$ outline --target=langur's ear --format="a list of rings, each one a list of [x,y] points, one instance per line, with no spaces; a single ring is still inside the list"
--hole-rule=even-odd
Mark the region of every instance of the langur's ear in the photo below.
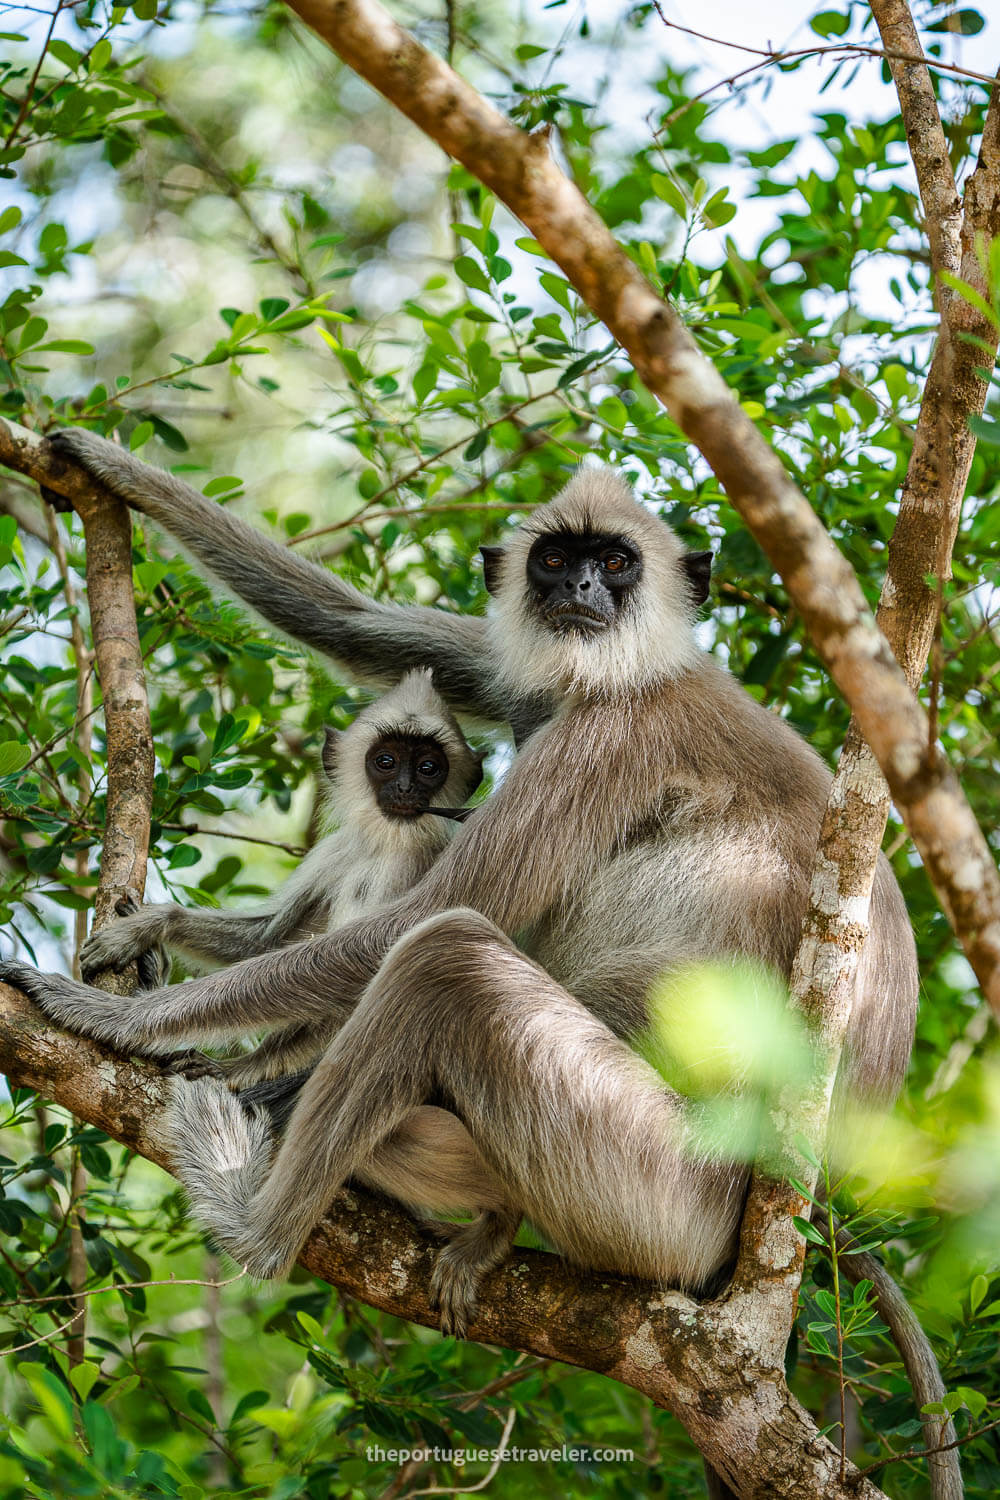
[[[486,545],[479,548],[483,560],[484,580],[487,591],[490,595],[496,595],[499,591],[505,549],[501,546],[491,545]]]
[[[686,552],[681,559],[688,582],[691,596],[695,605],[700,606],[708,598],[711,567],[713,555],[711,551]]]
[[[324,735],[324,741],[321,753],[321,761],[324,772],[331,781],[335,779],[338,767],[339,755],[339,743],[343,732],[327,726]]]

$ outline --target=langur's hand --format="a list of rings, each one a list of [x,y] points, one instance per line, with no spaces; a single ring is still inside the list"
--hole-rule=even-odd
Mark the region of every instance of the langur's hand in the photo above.
[[[224,1082],[227,1077],[227,1066],[225,1061],[196,1050],[191,1050],[173,1056],[167,1064],[166,1070],[171,1074],[188,1079],[210,1078]]]
[[[79,956],[81,975],[88,981],[101,972],[109,969],[120,971],[129,963],[157,946],[157,937],[152,927],[155,920],[150,913],[143,913],[141,897],[129,887],[116,905],[118,918],[90,936],[81,946]],[[151,983],[143,983],[144,988],[155,987],[159,980],[151,977]]]
[[[114,1044],[122,1042],[121,1029],[133,1005],[129,997],[111,995],[61,975],[43,972],[21,961],[0,961],[0,981],[17,989],[37,1004],[47,1017],[67,1030]]]

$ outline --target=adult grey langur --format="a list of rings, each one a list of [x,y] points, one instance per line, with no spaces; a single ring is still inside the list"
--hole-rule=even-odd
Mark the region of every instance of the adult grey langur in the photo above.
[[[107,968],[120,969],[133,960],[147,961],[158,948],[182,953],[202,967],[224,965],[332,930],[412,888],[447,845],[452,829],[445,817],[425,815],[436,810],[454,815],[481,781],[483,757],[473,752],[449,708],[435,688],[429,668],[409,671],[394,688],[360,711],[348,729],[327,729],[321,756],[327,816],[336,826],[314,846],[276,893],[258,906],[240,911],[188,908],[172,903],[129,906],[127,914],[91,935],[81,948],[80,963],[85,980]],[[195,1054],[179,1060],[175,1067],[190,1077],[207,1071],[238,1087],[290,1072],[316,1060],[331,1030],[299,1025],[274,1031],[256,1051],[221,1061]],[[140,974],[141,988],[153,988]]]
[[[694,642],[692,617],[708,586],[705,554],[691,556],[612,471],[586,467],[485,560],[495,608],[487,623],[426,608],[372,604],[342,581],[268,544],[192,491],[87,433],[70,432],[60,446],[126,499],[135,501],[276,624],[329,651],[359,675],[384,676],[391,664],[425,660],[452,706],[503,716],[531,734],[502,784],[409,894],[335,932],[169,990],[114,998],[19,963],[0,965],[0,977],[34,997],[53,1021],[120,1046],[170,1048],[179,1037],[210,1035],[236,1013],[243,1024],[342,1023],[300,1096],[279,1151],[270,1158],[264,1124],[209,1079],[183,1085],[174,1123],[177,1163],[200,1217],[235,1258],[261,1277],[286,1272],[335,1190],[420,1103],[441,1102],[458,1115],[505,1193],[560,1251],[577,1263],[698,1291],[734,1257],[748,1167],[703,1150],[686,1104],[629,1045],[647,1024],[650,989],[693,961],[740,956],[787,974],[796,948],[830,773],[789,726],[756,702]],[[904,905],[886,860],[880,861],[839,1090],[886,1100],[899,1088],[911,1045],[916,999],[915,949]]]

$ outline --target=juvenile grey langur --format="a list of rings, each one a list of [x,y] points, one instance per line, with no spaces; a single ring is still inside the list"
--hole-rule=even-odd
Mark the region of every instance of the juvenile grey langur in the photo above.
[[[708,583],[705,554],[686,555],[671,530],[641,507],[615,472],[587,467],[486,559],[495,610],[486,623],[432,609],[371,604],[342,581],[269,544],[200,496],[87,433],[71,432],[62,448],[158,521],[270,620],[331,654],[360,675],[383,676],[392,664],[423,659],[451,703],[534,729],[500,787],[409,894],[334,933],[137,1000],[107,996],[20,964],[0,965],[0,976],[24,990],[58,1023],[118,1045],[171,1048],[179,1037],[211,1035],[238,1013],[241,1025],[336,1019],[342,1025],[304,1088],[277,1156],[269,1161],[237,1100],[207,1080],[183,1086],[174,1121],[178,1167],[201,1217],[235,1258],[263,1277],[284,1273],[336,1189],[418,1105],[437,1099],[456,1112],[506,1194],[561,1252],[582,1265],[699,1290],[734,1257],[747,1166],[701,1151],[687,1105],[628,1044],[645,1026],[651,986],[693,961],[739,956],[788,973],[797,942],[830,773],[788,725],[757,703],[696,644],[691,625]],[[880,861],[839,1090],[887,1100],[899,1088],[911,1045],[916,997],[915,952],[905,908],[887,861]]]
[[[258,906],[235,912],[165,903],[140,906],[93,934],[81,948],[80,961],[84,978],[141,958],[146,964],[158,947],[180,952],[204,966],[224,965],[330,931],[411,889],[430,867],[450,839],[453,827],[445,818],[425,815],[434,807],[447,811],[464,802],[481,780],[482,758],[471,749],[426,668],[409,671],[395,687],[361,711],[346,730],[327,729],[322,754],[328,812],[336,827],[318,842],[274,895]],[[254,1052],[223,1061],[196,1055],[179,1061],[178,1069],[191,1075],[208,1070],[236,1087],[289,1072],[316,1059],[330,1031],[299,1025],[276,1031]]]

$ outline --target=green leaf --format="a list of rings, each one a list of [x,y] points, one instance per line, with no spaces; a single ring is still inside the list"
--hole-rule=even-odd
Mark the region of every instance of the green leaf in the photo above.
[[[88,69],[91,74],[102,71],[112,59],[112,43],[106,38],[102,38],[94,46],[88,57]]]
[[[230,1427],[234,1426],[239,1420],[260,1406],[265,1405],[270,1398],[269,1393],[263,1390],[254,1390],[241,1397],[234,1409],[230,1422]]]
[[[545,55],[549,49],[541,46],[529,44],[524,44],[517,46],[514,50],[514,55],[520,61],[529,61],[539,56]]]
[[[195,1387],[188,1390],[187,1395],[187,1401],[190,1409],[207,1422],[214,1432],[217,1424],[215,1414],[207,1399],[201,1391]]]
[[[61,1439],[69,1441],[73,1434],[73,1416],[71,1400],[65,1388],[52,1372],[38,1364],[22,1363],[17,1367],[19,1374],[31,1389],[45,1418]]]
[[[69,1370],[69,1379],[75,1391],[82,1401],[86,1400],[96,1381],[102,1377],[99,1365],[85,1361]]]
[[[10,776],[21,770],[31,758],[31,751],[30,747],[17,741],[5,741],[0,743],[0,777]]]
[[[273,332],[291,332],[310,325],[316,321],[316,313],[304,309],[299,311],[288,313],[270,322],[269,329]]]
[[[816,34],[822,37],[845,35],[849,28],[850,20],[849,15],[836,11],[828,10],[818,14],[810,19],[809,26]]]
[[[50,41],[48,49],[49,53],[71,70],[75,70],[80,63],[82,55],[68,43],[58,38]]]
[[[949,32],[969,36],[978,34],[985,27],[985,20],[981,13],[972,9],[963,9],[956,11],[952,11],[938,20],[926,25],[925,30],[934,33]]]
[[[797,1133],[794,1139],[794,1144],[797,1151],[809,1165],[818,1170],[821,1164],[810,1143],[804,1135]]]
[[[570,285],[563,277],[544,271],[539,277],[539,283],[554,300],[567,311],[572,312],[573,308],[570,299]]]
[[[130,436],[129,443],[130,451],[135,452],[145,444],[154,434],[155,429],[152,420],[142,421],[135,429]]]
[[[297,1320],[312,1342],[321,1345],[325,1345],[327,1341],[322,1325],[311,1315],[303,1310],[299,1310],[296,1314]]]
[[[801,1216],[793,1215],[792,1222],[807,1241],[825,1247],[828,1243],[825,1235],[809,1220]]]
[[[416,372],[413,378],[413,392],[418,402],[423,402],[435,387],[439,376],[438,366],[429,362],[423,364]]]
[[[969,421],[970,430],[983,442],[991,446],[1000,446],[1000,422],[994,420],[976,416],[970,416]]]
[[[472,288],[486,293],[490,293],[490,284],[485,274],[479,266],[471,257],[463,255],[458,257],[453,264],[456,273],[464,284]]]
[[[16,205],[10,205],[0,213],[0,234],[9,232],[19,224],[23,216],[21,208]]]
[[[687,200],[682,190],[674,181],[662,174],[653,173],[651,177],[651,185],[656,196],[667,204],[681,219],[686,219],[689,209]]]
[[[284,298],[268,298],[262,300],[259,305],[262,318],[268,322],[278,317],[290,307],[289,301]]]
[[[989,1282],[986,1276],[978,1273],[973,1279],[970,1289],[970,1311],[974,1315],[984,1300],[989,1290]]]
[[[1000,315],[997,311],[983,296],[977,289],[961,278],[947,271],[941,271],[940,276],[942,281],[949,287],[956,292],[968,303],[979,311],[995,327],[1000,329]]]
[[[226,749],[238,741],[246,730],[248,722],[245,718],[237,721],[231,713],[226,712],[221,717],[216,727],[211,754],[211,760],[215,759]]]
[[[37,346],[37,352],[47,351],[68,353],[83,356],[92,356],[95,352],[94,347],[89,343],[79,340],[64,339],[48,341]]]
[[[205,485],[202,492],[208,499],[243,487],[243,482],[240,477],[231,475],[216,477]]]
[[[961,1402],[967,1407],[974,1419],[979,1419],[989,1403],[986,1396],[980,1391],[960,1384],[956,1389],[955,1394],[961,1398]]]
[[[168,861],[169,869],[175,869],[187,868],[199,862],[202,858],[201,851],[191,843],[176,844],[171,851]]]

